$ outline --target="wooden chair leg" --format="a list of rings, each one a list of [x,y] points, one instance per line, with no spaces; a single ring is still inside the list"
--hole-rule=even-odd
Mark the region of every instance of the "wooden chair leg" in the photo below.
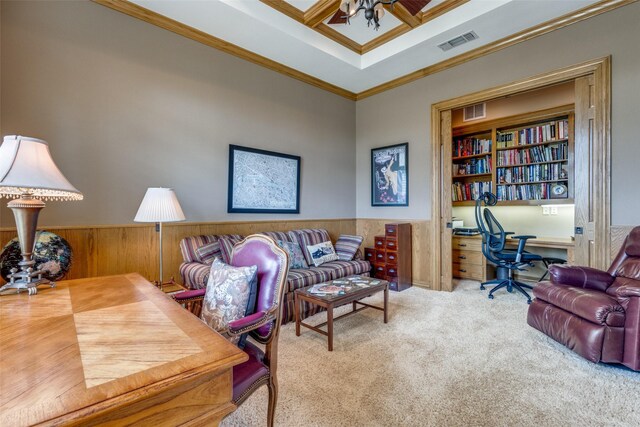
[[[277,386],[277,379],[272,376],[268,384],[269,397],[268,406],[268,416],[267,423],[268,427],[274,427],[275,410],[277,402],[278,393]]]

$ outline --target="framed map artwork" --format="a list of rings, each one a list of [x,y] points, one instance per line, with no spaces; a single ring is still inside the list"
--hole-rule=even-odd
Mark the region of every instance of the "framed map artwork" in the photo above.
[[[285,154],[234,145],[230,145],[229,164],[228,213],[299,213],[300,177],[300,164],[302,159],[298,156]]]
[[[408,206],[408,143],[371,149],[371,206]]]

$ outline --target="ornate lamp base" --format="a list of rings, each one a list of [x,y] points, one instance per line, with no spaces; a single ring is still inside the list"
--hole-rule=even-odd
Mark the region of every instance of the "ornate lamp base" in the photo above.
[[[48,285],[51,287],[55,287],[55,283],[42,277],[42,272],[38,270],[34,271],[31,267],[26,270],[20,271],[16,269],[12,269],[10,275],[8,276],[10,281],[0,288],[0,293],[10,289],[16,289],[16,293],[26,290],[30,296],[38,293],[37,287],[41,285]]]

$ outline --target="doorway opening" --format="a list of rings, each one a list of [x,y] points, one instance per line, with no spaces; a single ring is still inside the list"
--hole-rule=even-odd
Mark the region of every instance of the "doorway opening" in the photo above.
[[[511,209],[510,214],[501,216],[507,221],[511,218],[526,218],[528,230],[516,230],[544,236],[550,234],[571,237],[567,250],[570,262],[605,269],[610,257],[609,227],[609,171],[610,63],[608,57],[495,88],[460,97],[432,105],[432,150],[434,171],[432,225],[432,245],[434,256],[432,267],[433,289],[453,291],[452,273],[454,265],[452,242],[452,222],[454,215],[471,227],[476,224],[473,215],[473,203],[463,192],[473,183],[476,190],[490,188],[492,192],[501,191],[505,207],[500,209]],[[493,139],[493,144],[510,129],[521,130],[534,124],[556,123],[560,126],[565,122],[570,126],[571,139],[564,142],[572,153],[563,161],[557,161],[554,183],[542,183],[540,178],[535,184],[501,185],[512,181],[505,181],[505,173],[517,172],[513,168],[496,170],[496,161],[491,156],[505,156],[509,150],[503,147],[498,152],[493,145],[488,158],[485,152],[465,153],[461,161],[456,161],[452,149],[455,136],[467,134],[482,142],[482,138]],[[464,108],[479,103],[487,103],[485,117],[475,122],[471,121],[464,122]],[[552,200],[536,201],[541,196],[520,196],[520,186],[545,193],[542,198],[547,198],[552,185],[560,197]],[[552,168],[551,162],[536,162],[547,163],[543,168]],[[475,172],[468,176],[459,177],[467,172]],[[546,210],[542,204],[554,205]],[[470,158],[471,170],[465,162]],[[487,171],[486,161],[492,164]],[[550,215],[551,208],[556,215]]]

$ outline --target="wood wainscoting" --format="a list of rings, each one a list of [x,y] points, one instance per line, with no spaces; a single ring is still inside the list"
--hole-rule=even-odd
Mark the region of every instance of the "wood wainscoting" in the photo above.
[[[612,262],[615,258],[622,245],[624,241],[627,236],[635,226],[629,225],[615,225],[610,227],[610,257]]]
[[[73,258],[72,267],[66,279],[71,279],[115,275],[135,272],[152,281],[159,278],[158,239],[154,224],[132,224],[127,225],[77,226],[62,226],[40,227],[40,229],[54,232],[68,241],[73,250]],[[215,234],[236,234],[247,235],[263,231],[283,231],[306,228],[325,228],[334,242],[342,234],[356,234],[356,219],[321,219],[319,220],[287,220],[265,221],[181,223],[168,223],[163,225],[164,281],[174,276],[180,283],[179,267],[182,257],[179,247],[180,240],[187,236]],[[3,245],[16,236],[15,229],[2,228],[0,232],[0,244]]]
[[[409,220],[387,219],[356,219],[356,234],[364,236],[363,247],[374,247],[374,236],[384,235],[385,228],[385,224],[390,223],[411,223],[412,227],[412,281],[414,285],[427,288],[436,289],[431,286],[431,281],[430,266],[432,261],[430,247],[430,237],[431,223],[427,220]]]

